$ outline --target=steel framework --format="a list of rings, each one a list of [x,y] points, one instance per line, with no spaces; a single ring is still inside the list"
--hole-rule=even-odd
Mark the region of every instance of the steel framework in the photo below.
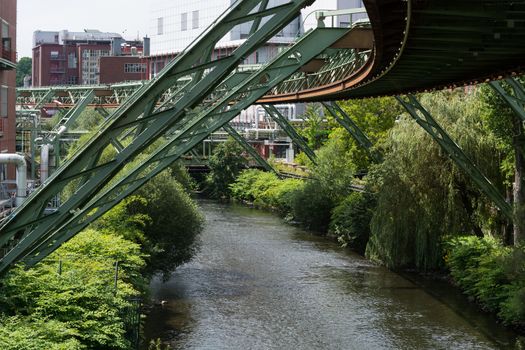
[[[420,103],[414,95],[408,95],[406,100],[398,95],[396,98],[399,102],[416,122],[434,139],[454,162],[460,168],[474,181],[481,191],[486,194],[508,219],[512,220],[513,216],[513,210],[511,204],[508,203],[500,192],[463,151],[450,137],[446,132],[432,116]]]
[[[29,261],[37,261],[58,247],[60,243],[70,238],[121,200],[130,194],[181,156],[189,151],[211,133],[225,125],[245,108],[249,106],[273,87],[320,53],[343,35],[348,29],[320,28],[308,33],[293,46],[283,52],[268,64],[252,74],[248,71],[237,71],[214,90],[215,98],[206,104],[201,104],[187,110],[184,116],[171,126],[164,143],[148,157],[140,160],[140,165],[126,173],[115,182],[109,185],[89,202],[59,219],[54,219],[54,227],[38,231],[39,235],[28,244],[24,245],[24,239],[16,246],[18,248],[5,256],[0,263],[0,272],[25,256],[30,256]],[[217,96],[218,92],[222,92],[222,96]]]

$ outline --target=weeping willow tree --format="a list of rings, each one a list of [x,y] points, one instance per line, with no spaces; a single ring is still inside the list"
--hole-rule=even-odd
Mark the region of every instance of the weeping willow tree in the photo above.
[[[371,235],[366,252],[368,257],[380,261],[391,268],[402,268],[413,267],[422,270],[438,268],[442,261],[441,239],[446,235],[473,234],[480,236],[495,229],[498,224],[498,214],[490,202],[474,185],[421,127],[407,115],[402,115],[383,144],[384,162],[374,167],[369,176],[370,186],[378,192],[377,205],[371,223]],[[475,94],[466,95],[456,91],[421,95],[421,102],[487,177],[503,191],[503,179],[500,169],[500,157],[494,136],[483,124],[483,105]]]

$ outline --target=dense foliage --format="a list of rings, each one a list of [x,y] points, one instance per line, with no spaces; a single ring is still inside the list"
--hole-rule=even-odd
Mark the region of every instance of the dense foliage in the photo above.
[[[243,155],[243,149],[234,139],[229,138],[226,142],[222,143],[214,149],[213,153],[209,160],[209,166],[211,171],[206,179],[206,187],[209,194],[215,198],[230,198],[230,192],[229,185],[233,183],[241,170],[246,168],[247,162],[246,158]]]
[[[156,177],[135,195],[126,199],[33,268],[27,270],[19,266],[9,272],[1,282],[0,293],[0,349],[129,349],[131,345],[128,335],[131,325],[127,323],[127,314],[133,310],[132,298],[139,297],[145,293],[149,276],[160,271],[166,275],[191,257],[196,247],[196,238],[202,227],[202,218],[195,205],[177,179],[181,179],[187,186],[191,186],[188,176],[179,167],[175,166]],[[115,269],[118,261],[118,279],[115,287]]]
[[[29,57],[23,57],[18,60],[16,70],[16,86],[19,87],[23,87],[24,85],[24,78],[27,76],[31,77],[32,73],[32,59]]]
[[[393,268],[415,267],[422,270],[439,268],[443,262],[440,244],[442,237],[453,232],[466,234],[473,233],[483,234],[481,227],[488,227],[498,219],[489,200],[481,194],[470,178],[466,176],[421,127],[408,117],[402,117],[391,130],[389,137],[383,144],[384,154],[384,162],[374,167],[369,177],[369,186],[378,193],[377,205],[371,224],[371,238],[367,248],[367,255]],[[422,101],[432,114],[464,151],[495,184],[502,184],[502,177],[499,167],[499,153],[494,151],[496,142],[489,132],[485,130],[479,118],[480,102],[476,95],[466,95],[446,92],[423,96]]]
[[[503,246],[501,242],[491,237],[480,238],[472,236],[455,237],[447,241],[445,260],[453,279],[466,293],[480,303],[482,307],[489,311],[497,313],[505,323],[520,326],[525,326],[525,251],[523,247],[516,248]]]
[[[293,197],[294,193],[305,184],[302,180],[292,179],[281,180],[273,173],[264,172],[259,170],[251,169],[242,172],[234,183],[230,185],[232,197],[237,200],[251,202],[258,207],[268,209],[274,209],[285,215],[289,214],[293,209]]]

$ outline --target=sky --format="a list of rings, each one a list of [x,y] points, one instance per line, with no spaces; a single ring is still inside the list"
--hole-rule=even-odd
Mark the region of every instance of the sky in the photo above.
[[[141,38],[148,34],[150,13],[149,5],[151,1],[143,0],[18,0],[17,35],[17,44],[18,58],[32,56],[32,39],[34,30],[55,31],[66,29],[70,31],[82,31],[86,29],[98,29],[104,32],[112,32],[119,33],[127,39]]]

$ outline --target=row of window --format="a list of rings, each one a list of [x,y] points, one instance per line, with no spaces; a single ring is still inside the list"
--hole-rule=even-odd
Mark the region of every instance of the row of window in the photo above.
[[[196,11],[192,11],[191,14],[191,29],[198,29],[199,27],[199,12],[198,10]],[[180,30],[183,31],[187,31],[188,29],[188,14],[190,13],[185,12],[181,14],[181,20],[180,22],[181,26]],[[159,35],[163,35],[164,33],[164,19],[163,17],[159,17],[158,19],[157,17],[157,34]]]
[[[144,63],[127,63],[125,64],[124,65],[124,72],[127,73],[146,73],[146,64]]]

